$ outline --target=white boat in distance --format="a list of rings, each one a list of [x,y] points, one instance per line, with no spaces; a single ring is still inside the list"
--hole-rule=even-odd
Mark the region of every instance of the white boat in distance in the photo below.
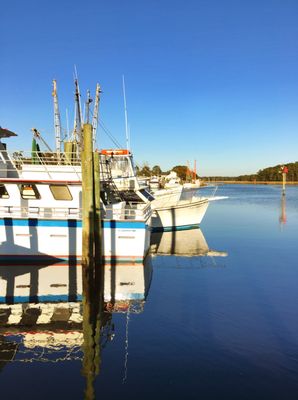
[[[168,230],[187,229],[200,224],[205,214],[211,199],[215,201],[214,191],[211,196],[202,196],[200,190],[196,190],[185,188],[181,185],[177,185],[173,188],[165,190],[158,191],[157,196],[148,192],[147,188],[141,186],[137,178],[133,160],[132,154],[129,150],[113,149],[101,151],[101,156],[106,158],[110,164],[112,179],[125,200],[133,202],[145,202],[151,204],[152,212],[150,223],[152,230]]]

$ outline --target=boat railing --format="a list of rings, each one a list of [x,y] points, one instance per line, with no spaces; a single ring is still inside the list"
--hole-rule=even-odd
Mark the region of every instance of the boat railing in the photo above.
[[[9,153],[5,150],[0,150],[0,177],[9,177],[22,176],[26,174],[39,173],[45,173],[47,177],[51,179],[53,173],[63,175],[61,174],[70,173],[75,175],[76,179],[80,179],[81,165],[81,160],[77,153],[67,153],[63,152],[59,153],[51,152],[29,151],[17,151]]]
[[[155,208],[174,206],[185,204],[190,204],[195,203],[199,201],[203,201],[215,195],[213,194],[208,196],[200,191],[202,190],[197,188],[195,189],[184,189],[180,191],[171,192],[167,195],[166,193],[155,198],[153,202]]]
[[[60,220],[67,219],[81,220],[82,216],[82,208],[66,207],[43,207],[31,206],[27,207],[17,206],[10,206],[0,206],[0,218],[15,218],[46,219],[56,219]],[[126,206],[115,208],[115,205],[108,205],[101,209],[101,214],[103,219],[123,220],[121,219],[130,220],[147,220],[151,214],[151,206],[147,204],[142,208],[134,208]]]
[[[17,151],[12,153],[11,157],[14,161],[18,167],[25,165],[48,165],[46,166],[55,165],[64,165],[81,166],[81,160],[79,154],[72,152],[64,152],[58,153],[54,152],[26,151]]]
[[[81,180],[81,161],[80,154],[75,152],[62,152],[58,153],[54,152],[28,151],[17,151],[9,153],[5,150],[0,150],[0,177],[8,177],[16,173],[20,176],[26,175],[28,177],[35,173],[45,173],[50,179],[59,175],[70,174],[75,175],[77,179]],[[99,160],[100,166],[100,177],[101,181],[111,181],[112,178],[110,164],[109,160],[101,156]]]

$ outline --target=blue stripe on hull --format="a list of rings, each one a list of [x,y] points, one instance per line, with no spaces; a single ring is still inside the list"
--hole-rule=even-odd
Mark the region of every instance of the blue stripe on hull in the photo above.
[[[82,301],[82,296],[81,294],[77,294],[75,295],[52,295],[30,296],[0,296],[0,303],[12,304],[21,303],[30,303],[35,302],[33,303],[48,302],[73,302]]]
[[[57,220],[28,218],[24,219],[8,218],[0,218],[0,226],[12,226],[49,227],[75,227],[82,228],[82,221],[70,219],[66,220]],[[146,227],[145,222],[139,221],[127,221],[111,220],[109,221],[102,221],[103,228],[124,229],[145,229]]]
[[[191,225],[174,226],[164,227],[153,227],[151,228],[151,232],[164,232],[177,231],[186,230],[197,229],[199,226],[199,224],[195,224]]]

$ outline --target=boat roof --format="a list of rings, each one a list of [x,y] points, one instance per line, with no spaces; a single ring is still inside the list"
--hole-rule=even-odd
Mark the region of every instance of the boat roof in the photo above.
[[[3,138],[11,137],[13,136],[17,136],[17,134],[5,128],[2,128],[0,125],[0,139]]]

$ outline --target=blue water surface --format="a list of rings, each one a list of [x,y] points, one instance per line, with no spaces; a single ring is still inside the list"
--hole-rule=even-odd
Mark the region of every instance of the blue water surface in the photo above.
[[[113,313],[114,333],[101,350],[99,372],[94,383],[96,398],[147,399],[161,398],[178,399],[298,399],[298,187],[288,187],[283,197],[280,186],[260,185],[222,185],[215,194],[229,198],[211,203],[201,225],[203,235],[210,250],[220,252],[221,256],[212,255],[198,256],[152,255],[153,275],[143,312]],[[0,365],[1,399],[51,399],[85,399],[86,377],[82,376],[82,363],[79,359],[74,361],[46,362],[8,362]],[[196,235],[197,231],[193,230],[190,235]]]

